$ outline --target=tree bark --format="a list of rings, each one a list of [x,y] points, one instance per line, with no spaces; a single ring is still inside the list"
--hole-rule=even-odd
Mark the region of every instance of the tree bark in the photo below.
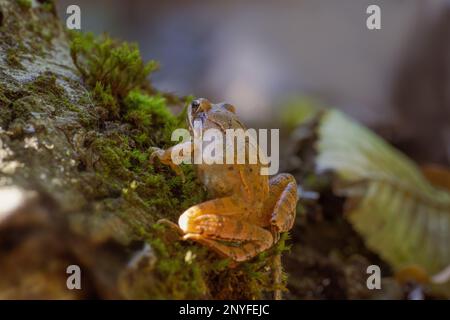
[[[86,140],[89,134],[83,125],[86,120],[93,119],[93,103],[71,59],[68,38],[56,15],[52,2],[39,1],[27,2],[0,0],[0,262],[0,298],[119,298],[125,296],[120,287],[120,278],[127,269],[127,262],[131,254],[130,245],[135,238],[125,221],[112,214],[120,209],[126,212],[132,205],[110,190],[103,190],[104,186],[99,184],[95,170],[86,167],[87,157],[93,163],[97,155],[88,150]],[[69,265],[79,265],[82,271],[82,290],[69,290],[66,285],[67,276],[66,270]],[[135,222],[145,226],[153,222],[155,217],[143,214],[142,208],[133,208],[132,219],[140,219]]]

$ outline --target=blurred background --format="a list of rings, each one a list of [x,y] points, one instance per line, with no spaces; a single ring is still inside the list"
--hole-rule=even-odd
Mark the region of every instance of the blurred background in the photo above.
[[[179,94],[206,97],[212,101],[227,101],[237,106],[238,112],[248,125],[276,127],[286,105],[294,106],[297,100],[300,106],[305,100],[340,109],[372,128],[421,164],[427,163],[450,164],[450,0],[290,0],[274,1],[262,0],[240,1],[175,0],[171,1],[59,0],[58,5],[59,16],[65,21],[67,5],[74,4],[80,5],[82,31],[103,32],[127,41],[137,42],[145,59],[154,59],[160,61],[161,69],[150,79],[158,89]],[[366,26],[367,6],[377,4],[381,9],[381,30],[368,30]]]

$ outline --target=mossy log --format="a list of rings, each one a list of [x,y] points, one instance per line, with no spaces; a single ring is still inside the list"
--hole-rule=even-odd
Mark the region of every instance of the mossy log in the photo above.
[[[109,39],[70,33],[61,25],[51,1],[30,1],[0,0],[0,298],[194,298],[261,298],[274,289],[268,264],[269,256],[284,249],[283,242],[276,248],[234,268],[207,249],[193,243],[179,241],[176,234],[154,223],[160,218],[176,219],[183,210],[207,197],[190,166],[182,167],[187,181],[182,180],[164,166],[148,164],[148,151],[151,146],[168,147],[172,129],[183,124],[184,115],[174,116],[172,111],[182,109],[188,100],[156,91],[148,81],[148,75],[158,67],[154,62],[144,63],[136,47]],[[77,264],[81,269],[82,290],[68,290],[66,268]]]

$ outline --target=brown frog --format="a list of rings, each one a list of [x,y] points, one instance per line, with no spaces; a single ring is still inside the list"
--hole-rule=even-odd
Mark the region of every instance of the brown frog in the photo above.
[[[279,174],[269,179],[268,175],[262,175],[260,170],[263,165],[259,161],[254,164],[249,164],[247,151],[245,164],[225,164],[195,164],[198,177],[204,185],[212,199],[208,201],[194,205],[181,214],[178,221],[178,227],[185,240],[193,240],[210,248],[222,256],[232,259],[237,262],[248,260],[263,251],[268,249],[278,241],[280,233],[290,230],[293,225],[295,218],[297,198],[297,186],[294,177],[289,174]],[[226,103],[212,104],[207,99],[197,99],[190,104],[188,110],[188,121],[190,132],[195,134],[194,123],[200,121],[202,131],[213,128],[217,129],[225,135],[225,129],[246,129],[236,116],[234,106]],[[151,156],[152,161],[158,157],[162,163],[169,165],[179,173],[179,169],[171,159],[173,147],[166,150],[156,149]],[[184,150],[188,149],[194,152],[195,143],[188,141],[182,146]],[[245,144],[246,151],[251,149],[247,140]]]

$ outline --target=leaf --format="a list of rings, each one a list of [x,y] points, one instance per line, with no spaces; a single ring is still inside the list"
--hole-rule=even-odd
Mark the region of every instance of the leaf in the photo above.
[[[450,169],[437,165],[431,164],[427,164],[429,165],[422,166],[421,169],[422,172],[427,179],[432,184],[435,186],[443,188],[447,190],[448,191],[450,191]]]
[[[338,183],[337,192],[348,197],[352,206],[346,212],[348,219],[365,240],[368,247],[376,252],[397,270],[410,265],[420,265],[430,276],[442,270],[450,264],[450,194],[445,190],[432,186],[414,163],[403,154],[388,144],[372,132],[349,119],[341,113],[335,110],[326,112],[321,120],[319,134],[317,167],[318,171],[333,170],[337,175]]]

